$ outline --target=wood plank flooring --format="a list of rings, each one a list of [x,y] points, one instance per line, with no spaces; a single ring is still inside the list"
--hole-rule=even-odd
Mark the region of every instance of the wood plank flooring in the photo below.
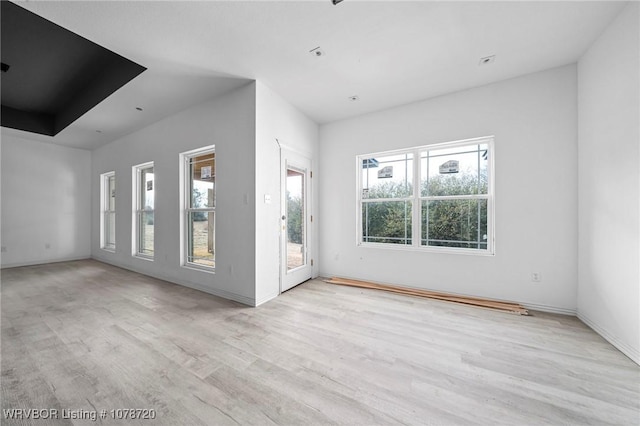
[[[576,318],[535,312],[529,318],[427,299],[310,281],[255,309],[91,260],[2,270],[1,277],[1,383],[2,409],[37,408],[95,411],[129,408],[155,409],[156,420],[116,420],[108,416],[97,421],[71,419],[45,420],[8,420],[3,410],[1,424],[25,424],[302,425],[346,424],[357,425],[430,424],[445,425],[487,424],[532,425],[545,424],[640,425],[640,368]]]

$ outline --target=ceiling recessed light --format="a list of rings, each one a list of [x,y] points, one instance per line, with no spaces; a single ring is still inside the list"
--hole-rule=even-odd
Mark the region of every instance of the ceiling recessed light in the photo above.
[[[102,131],[100,130],[96,130],[96,133],[102,133]]]
[[[136,110],[141,111],[143,111],[143,108],[139,107],[136,107]]]
[[[324,56],[325,54],[323,50],[319,47],[317,47],[313,49],[308,52],[313,56],[318,57]]]
[[[358,99],[360,98],[356,95],[352,95],[354,96],[349,96],[348,99],[353,102],[360,100]]]
[[[486,65],[494,62],[495,60],[495,55],[493,55],[489,56],[480,58],[479,65]]]

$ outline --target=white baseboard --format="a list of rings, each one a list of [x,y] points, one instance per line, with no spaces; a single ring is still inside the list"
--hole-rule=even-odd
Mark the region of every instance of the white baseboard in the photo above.
[[[256,300],[255,307],[259,306],[279,296],[279,293],[276,293],[269,295],[260,299]]]
[[[42,265],[49,264],[66,262],[82,260],[86,260],[92,258],[89,256],[81,256],[79,257],[72,257],[58,258],[47,260],[38,260],[34,261],[22,262],[3,264],[0,267],[0,269],[5,269],[21,267]]]
[[[534,310],[551,313],[561,314],[565,315],[576,316],[576,310],[574,309],[565,308],[547,305],[530,303],[520,302],[515,300],[511,300],[511,302],[519,303],[527,309]],[[453,295],[465,297],[478,297],[482,298],[487,296],[453,293],[440,290],[422,288],[405,286],[407,288],[415,288],[419,290],[424,290],[428,291],[448,293]],[[320,273],[320,277],[327,277],[334,276],[333,274]],[[355,278],[345,277],[351,279],[359,280],[359,278]]]
[[[229,300],[235,301],[252,307],[256,306],[256,302],[255,299],[220,289],[210,287],[184,279],[177,279],[160,274],[154,273],[144,270],[138,269],[130,265],[123,265],[98,257],[92,257],[94,260],[120,268],[128,270],[178,285],[186,287]]]
[[[576,310],[574,309],[564,308],[547,305],[528,303],[521,303],[526,309],[530,310],[534,310],[543,312],[559,314],[572,316],[576,316]]]
[[[622,341],[616,336],[590,319],[582,313],[578,312],[577,317],[584,323],[592,329],[615,347],[634,362],[640,366],[640,351],[638,348],[634,348]]]

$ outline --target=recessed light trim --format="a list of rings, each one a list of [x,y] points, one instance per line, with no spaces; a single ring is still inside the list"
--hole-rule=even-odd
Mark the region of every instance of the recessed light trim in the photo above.
[[[143,111],[143,108],[139,107],[134,108],[138,111]]]
[[[495,60],[495,55],[490,55],[492,56],[488,56],[480,58],[479,65],[487,65],[493,63]]]
[[[315,48],[310,50],[309,52],[312,56],[319,57],[324,56],[325,54],[325,52],[319,46]]]
[[[348,99],[349,101],[354,102],[358,101],[359,100],[359,96],[355,95],[351,96],[349,96]]]

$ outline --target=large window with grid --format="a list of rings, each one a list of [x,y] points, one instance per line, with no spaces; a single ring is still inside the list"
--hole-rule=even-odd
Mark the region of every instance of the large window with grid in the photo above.
[[[184,234],[183,264],[189,266],[211,270],[215,268],[215,230],[216,186],[216,166],[215,151],[213,145],[205,148],[181,154],[184,177],[183,218]]]
[[[133,237],[134,255],[145,258],[153,259],[154,253],[154,230],[155,222],[154,213],[155,197],[154,166],[153,161],[133,167],[133,190],[135,211],[133,223],[134,227]]]
[[[101,216],[100,220],[101,230],[101,248],[111,251],[115,251],[115,246],[116,242],[115,237],[115,219],[116,215],[115,204],[116,199],[115,198],[116,193],[115,182],[115,172],[112,171],[101,175],[100,179],[101,187]]]
[[[363,155],[357,157],[358,177],[358,245],[405,247],[445,251],[490,254],[494,253],[493,234],[493,137],[474,139],[420,147],[397,151]]]

